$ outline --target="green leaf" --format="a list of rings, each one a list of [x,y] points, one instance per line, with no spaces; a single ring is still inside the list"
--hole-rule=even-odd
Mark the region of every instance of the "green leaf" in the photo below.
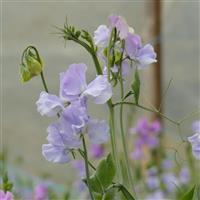
[[[101,200],[114,200],[116,196],[116,191],[113,187],[113,189],[111,189],[108,191],[103,195],[103,199]]]
[[[138,70],[136,69],[134,77],[134,81],[132,85],[131,85],[134,95],[135,103],[138,104],[140,92],[140,80]]]
[[[96,170],[95,174],[92,175],[89,180],[90,182],[91,187],[94,192],[99,193],[103,193],[103,190],[107,188],[110,184],[111,185],[115,175],[116,170],[115,167],[111,154],[110,153],[107,157],[107,158],[102,159],[99,164]],[[86,178],[82,180],[87,184]]]
[[[123,185],[121,185],[119,189],[120,189],[124,196],[127,200],[135,200],[135,199]]]
[[[97,168],[96,175],[103,187],[106,188],[111,184],[114,178],[116,171],[112,156],[113,155],[109,154],[106,159],[101,160],[101,161],[98,166]]]
[[[186,195],[185,193],[184,196],[180,199],[183,200],[193,200],[195,190],[195,186],[193,186],[191,190],[187,192],[186,191]],[[195,199],[194,198],[194,200],[195,200]]]

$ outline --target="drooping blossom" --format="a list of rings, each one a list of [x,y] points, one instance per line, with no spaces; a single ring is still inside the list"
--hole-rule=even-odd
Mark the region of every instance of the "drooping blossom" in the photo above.
[[[34,189],[34,200],[48,200],[48,187],[46,185],[42,184],[38,184]]]
[[[139,35],[128,33],[128,35],[126,39],[125,40],[125,49],[127,54],[130,58],[134,60],[139,69],[142,69],[146,67],[146,66],[155,62],[157,62],[156,58],[156,54],[152,45],[148,44],[147,44],[143,46],[142,45],[141,39]]]
[[[155,121],[151,123],[146,120],[148,119],[144,118],[140,118],[142,119],[139,119],[135,127],[130,130],[130,132],[136,136],[135,142],[134,145],[135,146],[134,150],[131,154],[132,159],[143,159],[144,154],[143,153],[143,148],[146,147],[150,149],[154,149],[159,143],[158,137],[157,137],[161,130],[161,125],[159,121]]]
[[[99,144],[91,144],[90,147],[89,151],[91,156],[94,158],[98,159],[102,157],[103,155],[104,157],[104,152],[105,150],[103,145]]]
[[[195,133],[195,134],[189,137],[188,136],[188,141],[191,143],[193,156],[198,160],[200,160],[200,133]]]
[[[2,190],[0,190],[0,200],[14,200],[14,196],[11,192],[7,191],[5,192]]]

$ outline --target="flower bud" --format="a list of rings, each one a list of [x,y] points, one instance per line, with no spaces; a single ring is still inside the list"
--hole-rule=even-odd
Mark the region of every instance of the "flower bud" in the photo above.
[[[31,46],[27,48],[26,49],[23,53],[22,58],[22,62],[20,66],[20,70],[21,78],[22,82],[26,82],[28,81],[35,76],[39,75],[42,71],[43,66],[40,58],[36,48]]]

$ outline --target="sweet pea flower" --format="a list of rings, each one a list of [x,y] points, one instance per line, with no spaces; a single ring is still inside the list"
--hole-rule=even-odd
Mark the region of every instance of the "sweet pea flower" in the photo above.
[[[108,44],[109,39],[110,35],[110,29],[105,25],[100,25],[94,33],[94,41],[95,45],[102,47],[106,47]]]
[[[67,71],[63,73],[60,74],[60,95],[61,99],[63,99],[69,101],[77,100],[80,96],[84,96],[88,97],[89,96],[93,99],[96,104],[103,104],[105,103],[111,98],[112,94],[112,88],[106,77],[103,75],[99,75],[92,81],[87,85],[86,80],[86,73],[87,67],[84,63],[80,63],[78,64],[74,64],[70,65]]]
[[[156,57],[156,53],[155,53],[152,45],[148,44],[147,44],[144,46],[142,46],[142,44],[140,36],[135,34],[128,33],[128,35],[126,39],[125,40],[125,49],[128,56],[135,61],[139,69],[143,69],[144,68],[148,65],[152,63],[157,62]]]
[[[200,133],[196,133],[192,136],[188,137],[188,141],[191,143],[193,156],[198,160],[200,160]]]
[[[129,30],[129,27],[126,21],[122,16],[114,15],[110,15],[108,18],[110,26],[112,27],[110,28],[114,28],[115,27],[119,33],[120,40],[121,39],[125,39],[127,36],[130,29],[131,33],[133,30],[131,27]]]
[[[0,200],[14,200],[14,197],[12,193],[8,191],[4,192],[3,190],[0,190]]]
[[[83,104],[86,103],[87,97],[91,97],[96,104],[103,104],[107,102],[111,98],[112,94],[112,88],[106,77],[103,75],[99,75],[92,81],[87,85],[86,80],[86,74],[87,66],[82,63],[74,64],[70,65],[67,71],[60,74],[60,96],[53,95],[43,91],[40,95],[39,99],[36,103],[38,112],[43,116],[44,115],[49,117],[54,116],[59,112],[64,111],[65,104],[74,101],[82,101]]]
[[[50,117],[54,116],[58,113],[64,109],[64,107],[63,103],[60,98],[55,95],[50,94],[44,91],[40,93],[40,95],[39,99],[36,103],[38,112],[43,116],[44,115]]]
[[[38,184],[34,189],[34,200],[47,200],[48,198],[48,190],[47,186],[46,186],[43,184]]]

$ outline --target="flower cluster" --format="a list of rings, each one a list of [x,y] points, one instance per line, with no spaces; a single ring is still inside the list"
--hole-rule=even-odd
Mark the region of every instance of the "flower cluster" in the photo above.
[[[161,130],[161,125],[159,121],[155,121],[151,123],[145,118],[140,118],[142,119],[139,119],[135,127],[130,129],[130,132],[135,135],[136,135],[136,138],[134,142],[134,150],[131,154],[131,158],[134,160],[141,159],[143,159],[144,156],[143,149],[146,147],[150,149],[156,148],[159,142],[159,141],[158,137],[157,137]]]
[[[188,137],[188,141],[190,142],[192,147],[192,151],[194,156],[197,160],[200,160],[200,121],[195,121],[197,122],[194,122],[192,127],[194,132],[196,133],[192,136]]]
[[[106,142],[108,138],[109,127],[105,121],[100,121],[95,119],[91,119],[88,114],[87,109],[87,99],[90,98],[97,104],[104,104],[110,99],[112,95],[112,91],[111,86],[106,77],[102,75],[98,75],[95,79],[88,84],[86,82],[86,74],[87,66],[82,63],[70,65],[66,72],[60,73],[60,90],[59,97],[48,93],[43,91],[40,95],[39,100],[36,102],[38,111],[42,115],[48,116],[49,117],[57,115],[60,116],[58,120],[50,125],[47,129],[48,135],[47,139],[50,144],[44,144],[42,148],[43,154],[46,159],[51,162],[58,163],[64,163],[69,162],[70,158],[69,154],[72,150],[80,148],[81,144],[81,135],[87,133],[89,137],[91,142],[95,144],[100,144]]]
[[[128,25],[126,21],[123,17],[115,15],[110,15],[108,19],[109,23],[109,26],[103,25],[99,26],[94,33],[94,42],[99,48],[99,54],[102,59],[106,62],[107,51],[112,51],[115,58],[114,64],[110,70],[114,73],[119,73],[119,67],[118,65],[119,61],[119,55],[122,54],[122,75],[123,77],[127,76],[129,71],[128,60],[133,61],[136,65],[137,68],[142,69],[152,63],[157,62],[156,58],[156,54],[152,45],[150,44],[142,45],[141,38],[138,34],[135,34],[134,29]],[[109,39],[112,38],[112,33],[114,38],[114,44],[112,45],[112,40]],[[105,73],[107,73],[107,63],[105,62]],[[121,45],[120,41],[124,41],[124,45]],[[110,46],[112,47],[109,50],[108,47]],[[113,31],[114,29],[114,34]]]

